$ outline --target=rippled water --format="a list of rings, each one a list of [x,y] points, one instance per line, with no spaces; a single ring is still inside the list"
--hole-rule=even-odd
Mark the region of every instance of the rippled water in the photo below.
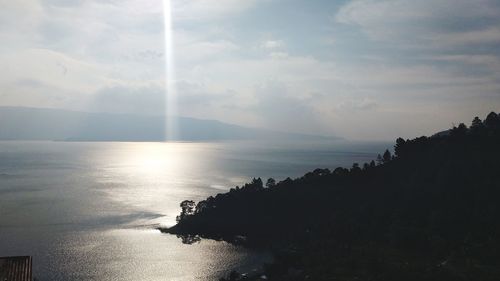
[[[315,143],[259,143],[239,142],[217,143],[79,143],[57,142],[0,142],[0,256],[19,255],[32,255],[34,259],[34,272],[37,280],[214,280],[234,268],[244,271],[252,271],[271,258],[267,253],[251,251],[220,242],[205,240],[195,245],[185,245],[174,236],[160,233],[154,228],[159,225],[172,225],[179,210],[178,203],[186,199],[199,200],[241,184],[254,177],[283,179],[288,176],[295,177],[318,167],[350,166],[354,162],[362,163],[372,159],[389,144]]]

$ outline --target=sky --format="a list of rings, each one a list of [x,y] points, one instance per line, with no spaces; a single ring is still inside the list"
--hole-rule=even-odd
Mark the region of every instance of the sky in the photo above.
[[[392,140],[397,137],[411,138],[436,132],[462,122],[470,123],[474,116],[484,117],[491,111],[500,111],[500,0],[342,0],[172,0],[174,85],[178,95],[178,114],[189,117],[218,120],[239,125],[313,134],[332,135],[361,140]],[[25,106],[97,112],[146,114],[165,114],[165,70],[166,60],[163,3],[159,0],[0,0],[0,106]]]

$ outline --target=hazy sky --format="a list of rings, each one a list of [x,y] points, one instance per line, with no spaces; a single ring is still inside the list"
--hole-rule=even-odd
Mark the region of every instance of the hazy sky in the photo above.
[[[355,139],[392,139],[398,136],[413,137],[449,127],[454,123],[469,122],[476,115],[483,117],[491,110],[500,111],[500,0],[357,0],[345,1],[323,0],[172,0],[174,11],[176,84],[179,94],[179,111],[181,115],[206,119],[215,119],[231,123],[290,131],[342,136]],[[162,1],[129,0],[0,0],[0,105],[60,108],[89,111],[161,114],[164,107],[165,45]]]

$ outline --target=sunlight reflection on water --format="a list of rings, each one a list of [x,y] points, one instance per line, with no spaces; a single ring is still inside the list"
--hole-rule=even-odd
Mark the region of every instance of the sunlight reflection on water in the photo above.
[[[64,274],[78,280],[90,280],[95,278],[94,274],[98,274],[99,280],[216,280],[225,272],[226,268],[237,267],[246,259],[252,259],[252,253],[244,251],[229,244],[206,240],[194,245],[182,245],[175,236],[162,235],[157,231],[145,229],[119,229],[102,232],[91,233],[83,239],[93,241],[91,245],[82,247],[79,241],[71,237],[69,241],[65,242],[60,252],[65,263]],[[77,251],[81,254],[76,258],[71,254],[64,254],[69,250]],[[260,258],[265,257],[258,254]],[[251,271],[251,267],[246,269]]]
[[[205,187],[215,180],[210,176],[205,179],[199,175],[206,175],[207,164],[204,160],[212,157],[212,150],[207,146],[202,144],[194,145],[187,145],[183,143],[150,143],[146,145],[139,145],[131,143],[122,145],[119,150],[112,150],[101,156],[106,164],[101,175],[96,177],[103,183],[107,183],[109,188],[104,191],[108,193],[109,198],[127,205],[139,207],[153,213],[159,213],[165,216],[156,222],[169,226],[175,224],[175,216],[179,213],[178,203],[187,198],[203,198],[201,196],[208,195],[205,188],[200,192],[200,187]],[[231,186],[225,185],[217,185],[219,190],[223,189],[227,190]]]
[[[344,166],[374,158],[380,147],[344,147],[333,144],[317,147],[307,144],[289,147],[281,143],[278,148],[269,144],[229,143],[77,143],[55,142],[0,142],[0,255],[34,255],[34,273],[39,280],[217,280],[223,270],[241,268],[245,271],[251,270],[270,258],[265,253],[253,252],[215,241],[206,241],[193,245],[184,245],[174,236],[159,233],[154,228],[157,224],[172,225],[179,210],[179,203],[184,199],[200,200],[238,185],[258,176],[283,179],[287,176],[298,176],[314,168]]]

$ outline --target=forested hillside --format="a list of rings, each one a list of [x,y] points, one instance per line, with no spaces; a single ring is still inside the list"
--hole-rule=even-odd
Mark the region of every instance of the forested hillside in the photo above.
[[[180,235],[186,243],[196,241],[201,237],[220,239],[249,246],[270,249],[275,253],[276,261],[267,267],[265,274],[269,280],[447,280],[500,280],[500,117],[492,111],[483,122],[477,117],[469,128],[463,123],[445,133],[409,140],[397,139],[392,156],[389,150],[370,163],[354,163],[351,168],[317,169],[300,178],[281,181],[254,179],[251,183],[200,202],[184,201],[177,225],[163,231]],[[231,280],[240,280],[241,276],[233,274]]]

